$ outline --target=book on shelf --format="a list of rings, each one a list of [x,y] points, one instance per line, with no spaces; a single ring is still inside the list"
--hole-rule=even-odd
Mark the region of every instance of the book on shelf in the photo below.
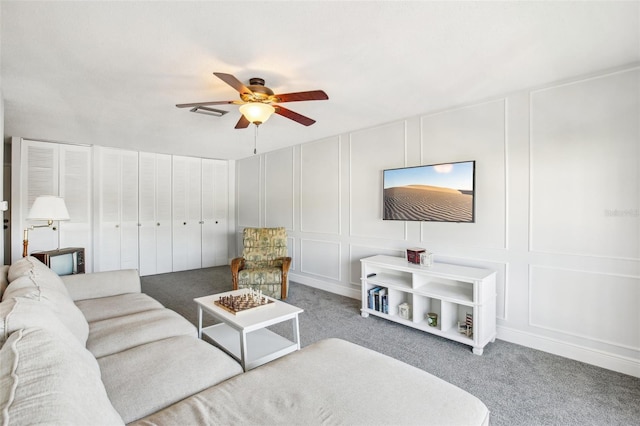
[[[368,308],[374,310],[375,310],[375,294],[383,287],[378,286],[372,288],[368,290]]]
[[[379,307],[377,310],[383,313],[388,313],[388,296],[386,287],[379,290],[379,296],[380,300]]]

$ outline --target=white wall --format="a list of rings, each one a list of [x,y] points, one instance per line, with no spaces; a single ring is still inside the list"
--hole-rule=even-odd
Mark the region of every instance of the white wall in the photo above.
[[[4,156],[5,147],[4,140],[3,136],[1,140],[0,151],[0,162],[3,166],[2,173],[0,173],[0,187],[3,194],[4,192],[4,177],[5,173]],[[2,92],[1,81],[0,84],[0,135],[4,135],[4,100],[2,96]],[[4,223],[3,224],[3,229],[2,238],[0,238],[0,259],[2,259],[4,265],[5,259],[5,252],[4,248],[5,244],[5,238],[9,232],[6,230],[4,230]],[[4,218],[9,218],[9,212],[7,211],[5,212],[0,210],[1,215],[4,222]],[[0,196],[0,200],[5,200],[4,196]]]
[[[294,259],[290,280],[356,298],[360,297],[360,258],[375,254],[403,255],[404,248],[418,245],[432,250],[439,261],[487,267],[498,271],[497,313],[500,338],[640,377],[640,121],[640,68],[629,68],[517,93],[501,98],[390,123],[237,161],[237,241],[244,226],[284,226],[288,228],[290,253]],[[382,221],[382,169],[464,160],[476,160],[476,222],[472,224]]]

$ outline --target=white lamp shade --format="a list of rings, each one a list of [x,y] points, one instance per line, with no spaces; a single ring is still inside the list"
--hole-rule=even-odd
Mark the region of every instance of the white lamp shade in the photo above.
[[[275,112],[275,108],[269,104],[257,102],[252,102],[244,104],[239,107],[240,112],[242,113],[249,122],[256,124],[261,124],[267,121],[271,115]]]
[[[27,217],[28,220],[62,221],[71,219],[70,217],[63,198],[55,196],[39,196],[35,200]]]

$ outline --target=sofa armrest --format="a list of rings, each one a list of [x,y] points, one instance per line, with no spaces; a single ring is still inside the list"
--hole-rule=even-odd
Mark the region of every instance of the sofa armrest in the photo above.
[[[128,293],[141,293],[141,286],[138,271],[133,268],[128,270],[124,270],[100,272],[84,274],[69,275],[60,277],[66,286],[73,301],[105,297]]]

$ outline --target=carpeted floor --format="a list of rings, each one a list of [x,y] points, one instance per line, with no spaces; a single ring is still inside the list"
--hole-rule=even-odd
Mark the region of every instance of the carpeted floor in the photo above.
[[[300,317],[300,330],[302,347],[327,337],[338,337],[378,351],[415,366],[458,386],[481,399],[491,411],[491,426],[542,425],[640,425],[640,379],[499,340],[486,346],[483,356],[472,355],[470,347],[375,317],[361,318],[359,301],[291,282],[288,302],[305,310]],[[231,290],[231,282],[229,266],[142,277],[143,291],[184,316],[197,325],[197,310],[193,298]],[[270,327],[275,331],[290,338],[291,331],[290,322]],[[212,321],[205,319],[205,326]]]

